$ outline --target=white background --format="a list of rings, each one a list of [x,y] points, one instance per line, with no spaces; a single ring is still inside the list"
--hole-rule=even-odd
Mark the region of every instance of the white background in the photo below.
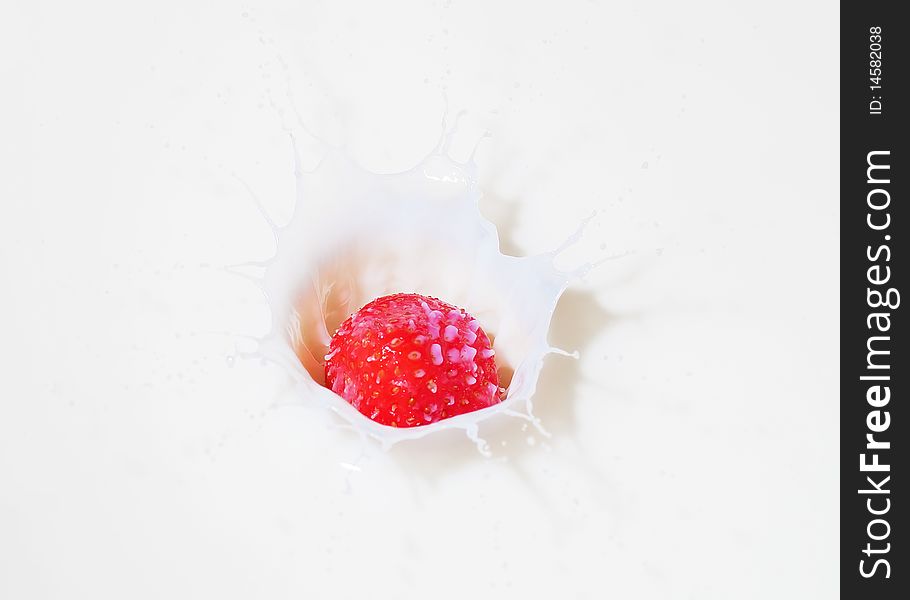
[[[837,5],[821,2],[360,2],[180,2],[12,2],[0,21],[0,335],[0,598],[36,598],[831,598],[837,590]],[[333,427],[329,415],[288,398],[285,373],[255,361],[227,362],[242,334],[261,335],[269,325],[265,302],[249,282],[226,274],[221,265],[269,257],[271,236],[240,181],[244,181],[279,222],[290,214],[294,191],[292,155],[283,127],[292,117],[289,91],[304,123],[375,171],[400,171],[418,162],[436,144],[447,97],[449,115],[468,109],[454,152],[465,154],[484,129],[494,134],[477,152],[486,213],[500,225],[504,251],[522,255],[552,249],[596,208],[598,215],[566,260],[570,265],[622,252],[568,292],[558,309],[551,340],[583,358],[549,357],[536,401],[550,439],[507,419],[484,430],[495,456],[486,460],[462,437],[435,439],[363,455],[357,438]]]

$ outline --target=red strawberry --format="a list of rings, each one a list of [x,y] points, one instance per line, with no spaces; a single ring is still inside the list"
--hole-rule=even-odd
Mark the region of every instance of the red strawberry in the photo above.
[[[375,299],[349,317],[333,335],[325,363],[326,385],[365,415],[376,422],[397,427],[416,427],[493,405],[501,401],[497,370],[490,341],[476,319],[461,309],[434,298],[415,294],[396,294]]]

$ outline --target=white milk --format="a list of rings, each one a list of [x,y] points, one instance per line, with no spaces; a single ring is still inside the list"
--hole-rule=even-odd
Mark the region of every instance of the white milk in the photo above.
[[[272,329],[260,342],[257,354],[285,368],[296,383],[296,392],[301,401],[318,403],[337,414],[365,439],[376,439],[386,448],[402,440],[420,438],[445,429],[462,429],[486,455],[489,451],[486,442],[478,437],[478,423],[505,415],[526,419],[541,428],[532,411],[532,400],[545,355],[564,352],[549,345],[547,335],[555,305],[568,284],[589,267],[566,273],[553,266],[554,256],[580,236],[581,229],[556,251],[529,257],[513,257],[500,253],[497,227],[480,214],[475,162],[458,163],[447,155],[453,131],[443,136],[437,148],[414,168],[397,174],[376,174],[359,167],[337,149],[328,149],[318,167],[308,172],[297,169],[295,213],[287,225],[279,227],[270,221],[276,240],[277,252],[267,263],[260,283],[271,308]],[[467,310],[478,319],[494,344],[501,385],[507,388],[506,400],[495,406],[415,428],[394,428],[371,421],[324,385],[323,360],[333,332],[346,317],[374,298],[398,292],[411,292],[436,297]]]

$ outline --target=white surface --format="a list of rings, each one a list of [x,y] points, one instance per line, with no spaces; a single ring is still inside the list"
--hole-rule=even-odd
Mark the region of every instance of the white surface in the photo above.
[[[17,3],[0,21],[0,202],[0,274],[3,278],[0,398],[0,597],[6,598],[597,598],[828,598],[836,594],[837,556],[837,25],[835,8],[823,2],[725,3],[498,3],[449,0],[442,3],[203,3]],[[435,143],[447,93],[450,114],[468,108],[458,152],[465,153],[484,128],[495,136],[478,151],[486,211],[503,229],[505,250],[526,253],[551,249],[595,208],[600,212],[567,263],[631,250],[633,255],[605,264],[563,299],[551,340],[583,358],[549,358],[536,404],[550,440],[509,421],[484,431],[497,456],[485,461],[463,437],[442,438],[359,457],[360,443],[318,410],[289,406],[282,372],[250,361],[227,366],[238,333],[261,334],[268,314],[255,287],[214,267],[269,256],[271,236],[234,173],[251,187],[277,220],[287,219],[293,200],[292,158],[279,114],[290,124],[288,80],[303,121],[375,170],[392,171],[414,165]]]

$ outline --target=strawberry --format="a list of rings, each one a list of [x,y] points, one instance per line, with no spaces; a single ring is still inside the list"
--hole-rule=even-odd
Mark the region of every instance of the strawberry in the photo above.
[[[416,427],[491,406],[501,401],[497,370],[490,341],[477,320],[463,310],[438,299],[417,294],[394,294],[373,300],[344,321],[333,336],[325,360],[326,386],[343,398],[367,417],[379,423],[396,427]]]

